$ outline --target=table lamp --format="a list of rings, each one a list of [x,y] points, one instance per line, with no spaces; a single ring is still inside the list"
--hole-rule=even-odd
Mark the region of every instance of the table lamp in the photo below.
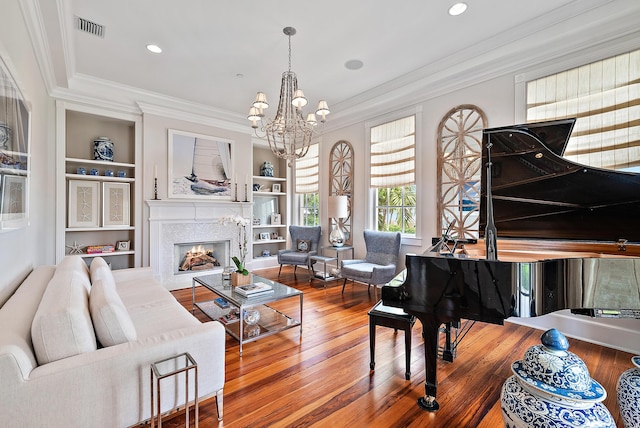
[[[329,237],[329,243],[335,247],[342,247],[345,242],[345,236],[340,226],[340,219],[348,217],[349,214],[348,209],[348,197],[345,195],[330,195],[328,201],[328,217],[334,219]]]

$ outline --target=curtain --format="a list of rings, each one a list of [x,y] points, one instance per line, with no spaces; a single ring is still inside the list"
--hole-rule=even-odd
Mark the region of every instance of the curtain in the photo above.
[[[640,167],[640,49],[532,81],[527,83],[527,121],[534,122],[572,117],[578,118],[565,152],[565,157],[575,162],[596,167],[619,170]]]
[[[415,116],[408,117],[400,119],[371,128],[371,188],[387,188],[400,187],[415,184]]]
[[[315,193],[319,193],[319,144],[315,143],[310,146],[308,152],[303,158],[297,159],[295,165],[296,193],[300,194]]]

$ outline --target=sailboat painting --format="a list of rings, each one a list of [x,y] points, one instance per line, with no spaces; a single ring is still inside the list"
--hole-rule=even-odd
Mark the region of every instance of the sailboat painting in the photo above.
[[[216,137],[212,137],[183,131],[169,130],[169,198],[218,198],[231,199],[231,140]]]

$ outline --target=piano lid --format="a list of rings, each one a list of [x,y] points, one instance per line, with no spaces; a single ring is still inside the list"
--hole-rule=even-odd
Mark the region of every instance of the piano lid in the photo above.
[[[640,174],[602,169],[576,163],[562,157],[571,132],[575,123],[575,119],[560,120],[487,129],[483,130],[482,187],[480,210],[480,235],[483,236],[486,223],[486,182],[487,143],[491,141],[492,175],[492,188],[495,224],[498,238],[548,239],[615,242],[622,238],[632,242],[640,242]]]

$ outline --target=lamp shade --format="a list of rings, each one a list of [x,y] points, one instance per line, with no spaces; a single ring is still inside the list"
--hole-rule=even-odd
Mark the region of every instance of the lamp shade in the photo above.
[[[328,218],[344,218],[348,217],[348,197],[345,195],[333,195],[329,196],[328,203]]]

